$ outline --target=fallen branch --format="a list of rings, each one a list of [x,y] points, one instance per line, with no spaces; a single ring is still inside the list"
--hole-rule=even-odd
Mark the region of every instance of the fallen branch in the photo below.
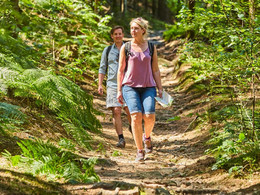
[[[199,116],[196,116],[189,125],[184,132],[188,131],[190,128],[192,126]]]

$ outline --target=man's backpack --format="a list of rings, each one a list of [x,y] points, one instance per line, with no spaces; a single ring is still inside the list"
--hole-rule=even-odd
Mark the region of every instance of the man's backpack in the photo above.
[[[112,45],[108,46],[108,47],[106,51],[106,73],[108,70],[108,56],[112,47]]]
[[[126,62],[126,66],[125,71],[127,68],[128,63],[129,55],[131,55],[131,42],[127,42],[126,44],[125,42],[125,50]],[[148,47],[150,52],[151,60],[151,66],[152,64],[153,58],[154,48],[154,44],[152,42],[148,41]]]

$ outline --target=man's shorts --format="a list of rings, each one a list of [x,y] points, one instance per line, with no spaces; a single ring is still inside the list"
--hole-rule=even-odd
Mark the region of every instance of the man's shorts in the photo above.
[[[112,88],[107,88],[107,92],[106,105],[107,108],[116,107],[123,107],[121,106],[125,107],[126,106],[125,102],[123,105],[118,102],[117,97],[117,89],[115,88],[116,89]]]
[[[122,89],[123,93],[123,97],[126,103],[131,114],[135,113],[140,112],[144,114],[154,114],[155,112],[155,105],[156,89],[155,87],[151,87],[141,88],[132,87],[125,85],[124,85]]]

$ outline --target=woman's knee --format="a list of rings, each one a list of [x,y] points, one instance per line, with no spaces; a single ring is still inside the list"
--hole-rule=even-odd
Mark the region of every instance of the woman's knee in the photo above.
[[[134,123],[141,123],[142,121],[142,113],[138,113],[140,112],[131,114],[131,121]]]
[[[143,117],[144,121],[149,122],[155,122],[155,114],[143,114]]]

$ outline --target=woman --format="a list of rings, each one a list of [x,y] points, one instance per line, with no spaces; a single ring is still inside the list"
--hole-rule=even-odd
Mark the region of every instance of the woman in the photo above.
[[[122,46],[120,51],[118,75],[118,88],[117,99],[122,104],[124,99],[129,109],[131,116],[131,123],[133,134],[137,149],[136,161],[143,161],[146,153],[151,153],[152,151],[151,135],[155,122],[155,106],[156,86],[160,97],[162,97],[162,87],[159,67],[158,66],[157,51],[154,45],[154,51],[152,57],[150,54],[148,43],[146,39],[148,31],[148,22],[142,18],[137,18],[130,22],[132,39],[130,43],[130,55],[126,56],[125,50],[126,44]],[[144,120],[144,126],[145,132],[143,135],[142,120]],[[144,143],[144,150],[143,147],[143,141]]]

